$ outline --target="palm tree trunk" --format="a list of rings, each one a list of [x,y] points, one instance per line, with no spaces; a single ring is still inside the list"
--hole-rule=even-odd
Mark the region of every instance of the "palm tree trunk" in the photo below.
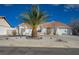
[[[33,38],[37,37],[37,27],[33,27],[32,30],[32,36]]]

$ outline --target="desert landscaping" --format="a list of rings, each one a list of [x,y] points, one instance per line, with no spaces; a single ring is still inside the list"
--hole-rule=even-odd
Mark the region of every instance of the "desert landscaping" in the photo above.
[[[18,37],[10,37],[4,36],[6,37],[0,37],[0,47],[3,47],[1,46],[6,47],[42,47],[55,48],[79,48],[79,36],[65,36],[67,35],[63,36],[65,35],[61,36],[56,36],[58,35],[52,36],[47,36],[49,35],[45,36],[41,36],[37,38],[34,39],[27,36],[27,37],[24,36],[20,37],[16,36]]]

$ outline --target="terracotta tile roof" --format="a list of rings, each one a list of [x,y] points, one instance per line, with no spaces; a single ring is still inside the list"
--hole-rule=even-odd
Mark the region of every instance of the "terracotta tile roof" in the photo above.
[[[54,26],[65,26],[65,24],[58,22],[52,22],[51,25]]]
[[[51,23],[44,23],[39,25],[42,27],[51,27]]]
[[[71,27],[67,25],[60,22],[47,22],[49,23],[45,23],[40,26],[45,27],[51,27],[55,26],[65,28],[71,28]]]
[[[55,22],[57,21],[53,22],[49,22],[38,25],[42,27],[50,28],[54,26],[56,26],[62,28],[71,28],[71,27],[67,25],[60,22]],[[28,27],[24,29],[33,28],[27,23],[22,23],[21,26],[26,26]]]

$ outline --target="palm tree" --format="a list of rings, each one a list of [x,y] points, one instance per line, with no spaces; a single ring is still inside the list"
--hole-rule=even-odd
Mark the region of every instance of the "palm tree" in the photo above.
[[[32,37],[37,37],[37,29],[38,25],[42,23],[47,21],[48,16],[47,13],[44,12],[39,10],[39,6],[37,5],[32,5],[31,9],[28,10],[28,12],[25,12],[21,14],[21,19],[25,21],[23,22],[27,24],[28,23],[32,28]]]

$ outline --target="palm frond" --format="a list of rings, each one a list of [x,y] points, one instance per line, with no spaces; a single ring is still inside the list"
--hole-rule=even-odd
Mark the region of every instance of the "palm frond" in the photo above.
[[[31,7],[30,11],[22,13],[21,16],[23,17],[21,19],[25,21],[23,22],[26,22],[32,26],[37,26],[42,23],[47,21],[48,17],[47,13],[39,10],[39,6],[37,5],[32,5],[32,9]]]

